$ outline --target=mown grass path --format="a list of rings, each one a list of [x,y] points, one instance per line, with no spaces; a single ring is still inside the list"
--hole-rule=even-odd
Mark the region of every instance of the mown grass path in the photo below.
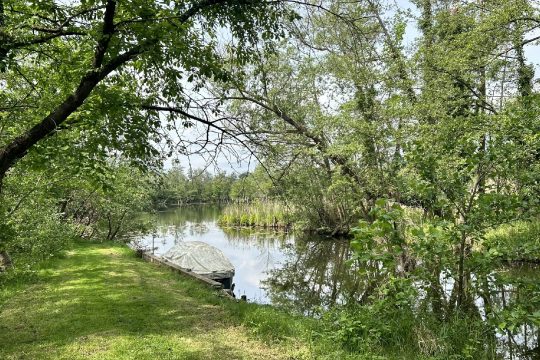
[[[22,287],[8,297],[0,307],[0,359],[272,359],[291,358],[277,345],[269,345],[250,336],[248,331],[236,319],[231,308],[242,304],[222,305],[226,301],[219,298],[217,294],[192,281],[134,257],[132,251],[124,247],[110,244],[79,244],[63,258],[51,261],[40,270],[37,282]]]

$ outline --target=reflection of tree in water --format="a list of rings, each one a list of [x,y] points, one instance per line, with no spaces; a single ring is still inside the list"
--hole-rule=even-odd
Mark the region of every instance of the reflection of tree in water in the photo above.
[[[154,231],[158,233],[161,239],[168,235],[172,237],[175,243],[186,240],[186,236],[201,236],[208,232],[211,224],[214,224],[220,213],[220,207],[216,205],[189,205],[161,212],[154,216],[154,221],[155,227]]]
[[[484,287],[482,311],[493,325],[493,336],[498,338],[498,352],[508,359],[540,359],[540,309],[536,307],[540,298],[540,283],[538,279],[538,269],[527,266],[515,269],[504,269],[499,273],[494,273],[489,282],[485,281],[488,286]],[[506,326],[503,331],[497,330],[497,325],[504,324],[512,326]],[[512,332],[509,328],[513,328]]]
[[[184,240],[185,236],[186,227],[185,225],[181,226],[174,226],[174,225],[166,227],[162,233],[161,239],[166,240],[165,234],[171,236],[174,240],[174,244],[176,244]]]
[[[273,250],[284,248],[288,242],[292,241],[292,236],[286,232],[280,231],[274,231],[258,230],[243,228],[222,228],[221,230],[224,232],[230,244],[234,245],[239,248],[248,249],[256,248],[259,253],[257,257],[261,268],[270,269],[274,267],[276,262],[273,255]]]
[[[187,229],[186,233],[190,235],[191,236],[201,236],[205,234],[209,231],[209,224],[205,222],[194,223],[190,222],[187,225]]]
[[[186,235],[197,236],[203,235],[209,231],[209,224],[213,223],[219,212],[219,207],[211,205],[200,205],[196,206],[187,206],[161,212],[155,217],[155,231],[158,232],[161,238],[167,235],[172,236],[176,243],[185,239]]]
[[[483,345],[494,358],[509,359],[540,359],[540,309],[538,305],[540,298],[540,283],[538,279],[538,270],[527,266],[516,269],[494,262],[483,267],[479,267],[475,273],[470,273],[466,275],[467,293],[465,306],[460,310],[467,318],[480,322],[483,326],[485,336]],[[456,282],[449,272],[448,277],[444,276],[439,279],[447,284],[442,291],[427,291],[419,298],[417,311],[430,310],[438,316],[442,324],[446,321],[451,321],[458,311],[453,305],[456,295]],[[434,288],[432,283],[429,289]],[[470,330],[465,328],[465,332]]]
[[[288,244],[285,250],[287,259],[281,268],[270,271],[268,279],[264,281],[264,285],[273,304],[293,309],[308,314],[314,314],[318,306],[328,307],[337,303],[343,303],[358,294],[361,290],[361,285],[359,281],[359,273],[350,267],[347,262],[351,253],[349,242],[345,240],[306,240],[299,238],[292,244]]]
[[[293,237],[290,234],[282,231],[260,230],[249,228],[239,228],[225,227],[221,229],[225,234],[229,242],[238,246],[242,245],[248,248],[256,247],[264,249],[281,247]]]
[[[161,228],[171,226],[171,225],[181,227],[185,226],[188,222],[197,223],[213,221],[217,221],[218,218],[221,211],[221,207],[217,205],[188,205],[181,207],[160,212],[154,217],[156,226]]]
[[[273,304],[291,309],[309,315],[316,315],[319,307],[327,308],[333,305],[359,302],[363,304],[369,294],[373,294],[373,283],[377,283],[380,276],[389,272],[379,266],[365,266],[360,270],[357,265],[349,266],[347,261],[351,255],[349,241],[325,240],[310,240],[298,239],[292,243],[288,243],[284,249],[287,259],[281,267],[270,271],[268,279],[264,281],[264,286]],[[467,312],[471,318],[482,319],[492,340],[483,345],[493,349],[492,354],[497,353],[508,359],[540,359],[540,332],[538,326],[540,322],[540,309],[534,307],[540,297],[540,286],[537,269],[525,276],[522,272],[504,270],[492,271],[488,275],[470,274],[468,278],[471,289],[470,299]],[[415,311],[421,312],[431,309],[435,306],[443,306],[443,319],[451,319],[455,311],[448,307],[453,292],[453,286],[449,286],[448,292],[420,291]],[[516,322],[512,331],[498,329],[505,326],[510,322]],[[530,314],[536,314],[536,318],[526,318]],[[421,286],[413,281],[411,286]]]

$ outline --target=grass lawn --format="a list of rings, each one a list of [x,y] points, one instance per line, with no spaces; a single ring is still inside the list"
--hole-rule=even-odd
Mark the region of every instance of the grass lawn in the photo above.
[[[5,284],[0,294],[0,359],[292,359],[313,357],[305,340],[308,327],[302,320],[296,321],[272,308],[253,304],[244,304],[221,298],[217,293],[192,280],[136,258],[131,250],[126,247],[109,243],[101,244],[79,243],[63,257],[51,260],[42,266],[34,282],[15,285]]]

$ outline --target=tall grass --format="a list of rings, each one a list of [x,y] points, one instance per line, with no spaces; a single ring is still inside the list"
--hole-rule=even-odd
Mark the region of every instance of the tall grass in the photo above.
[[[226,226],[258,227],[287,229],[292,226],[292,213],[291,209],[281,202],[275,201],[259,201],[251,203],[239,203],[227,205],[219,219],[219,224]]]
[[[486,234],[486,239],[483,245],[485,248],[496,249],[502,259],[509,261],[513,261],[540,262],[540,221],[518,221],[511,224],[503,225]]]

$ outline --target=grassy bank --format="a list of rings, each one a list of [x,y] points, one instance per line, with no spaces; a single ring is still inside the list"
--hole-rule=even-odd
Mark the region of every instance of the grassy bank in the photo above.
[[[281,202],[271,201],[258,202],[235,204],[231,204],[227,205],[219,219],[219,224],[226,226],[263,227],[264,228],[286,229],[292,227],[292,221],[291,210]]]
[[[275,359],[346,358],[350,356],[339,351],[331,344],[320,341],[312,341],[316,326],[315,320],[294,317],[270,307],[236,302],[220,297],[217,293],[192,280],[187,279],[135,257],[132,251],[126,247],[109,243],[101,244],[79,243],[60,259],[52,259],[42,265],[35,280],[16,283],[4,283],[0,296],[0,359],[231,359]]]
[[[461,318],[442,323],[425,316],[416,316],[400,306],[379,308],[377,304],[336,309],[317,319],[294,316],[273,307],[233,301],[193,280],[137,258],[131,249],[112,243],[77,243],[63,257],[51,259],[41,264],[36,276],[0,283],[0,359],[345,359],[435,359],[462,358],[463,350],[480,349],[486,327],[475,319]]]

